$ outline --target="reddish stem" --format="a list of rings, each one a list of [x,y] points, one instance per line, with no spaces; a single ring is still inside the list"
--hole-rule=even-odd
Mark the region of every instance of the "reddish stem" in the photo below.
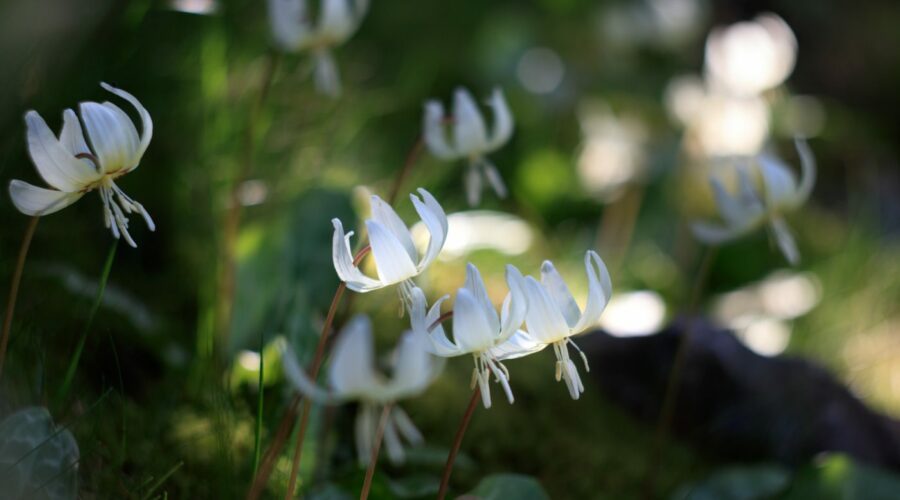
[[[1,378],[9,339],[13,315],[17,299],[18,291],[21,280],[28,251],[39,220],[39,216],[33,216],[29,222],[20,249],[15,270],[11,281],[9,294],[6,311],[3,324],[2,338],[0,338],[0,376]]]
[[[480,388],[476,386],[473,392],[467,408],[456,434],[455,439],[443,471],[441,483],[438,495],[438,500],[443,500],[446,496],[449,486],[449,481],[455,461],[456,457],[461,446],[462,440],[480,398]]]
[[[389,417],[392,410],[393,404],[389,403],[384,406],[376,433],[375,440],[370,457],[363,486],[360,495],[360,500],[365,500],[368,498],[379,454],[380,448]]]

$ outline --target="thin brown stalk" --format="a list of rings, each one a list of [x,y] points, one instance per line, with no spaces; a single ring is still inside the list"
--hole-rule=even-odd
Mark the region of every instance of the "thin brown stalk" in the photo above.
[[[403,183],[420,156],[424,149],[424,139],[420,136],[416,141],[411,149],[408,153],[404,163],[399,173],[395,176],[393,184],[387,200],[388,204],[393,205],[395,202]]]
[[[39,220],[39,216],[34,216],[30,220],[21,244],[16,266],[10,285],[9,295],[3,324],[2,339],[0,339],[0,379],[2,375],[12,322],[14,312],[17,299],[18,291],[21,280],[28,251]]]
[[[440,488],[438,494],[438,500],[443,500],[447,495],[451,473],[464,436],[480,398],[480,388],[476,386],[473,392],[466,410],[455,437],[453,445],[449,453],[447,461],[443,470]]]
[[[652,453],[645,486],[644,497],[648,499],[655,498],[655,486],[662,455],[665,449],[672,422],[681,380],[687,359],[687,353],[693,332],[697,309],[708,279],[716,254],[715,248],[706,247],[704,253],[690,297],[687,309],[687,323],[682,335],[678,340],[678,344],[668,378],[659,420],[657,425]]]
[[[390,414],[393,408],[393,404],[389,403],[384,405],[383,409],[376,432],[374,445],[373,445],[367,470],[363,486],[360,495],[360,500],[365,500],[368,498],[378,459],[381,445]]]

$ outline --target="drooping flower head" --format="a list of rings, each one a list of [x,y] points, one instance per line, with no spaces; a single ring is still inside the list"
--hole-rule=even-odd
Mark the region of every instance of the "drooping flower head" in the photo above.
[[[292,349],[285,349],[282,360],[286,378],[299,392],[322,403],[335,404],[351,401],[361,402],[356,419],[356,441],[359,463],[365,466],[369,461],[376,434],[379,416],[384,405],[392,404],[399,400],[417,396],[425,391],[443,367],[443,360],[434,357],[427,352],[422,338],[408,331],[402,335],[390,359],[391,377],[376,369],[371,321],[366,315],[357,315],[343,328],[337,339],[327,372],[328,390],[322,389],[302,370]],[[389,459],[394,463],[401,463],[405,456],[400,436],[413,445],[421,444],[423,440],[421,435],[405,412],[399,406],[393,405],[384,432],[385,445]]]
[[[542,346],[552,345],[557,358],[556,369],[556,380],[564,379],[572,399],[578,399],[584,388],[576,367],[569,355],[568,347],[572,346],[581,354],[586,370],[589,370],[587,359],[570,337],[586,332],[594,326],[608,303],[612,292],[611,280],[605,264],[596,252],[588,251],[585,256],[585,265],[588,281],[588,292],[584,310],[580,309],[565,282],[550,261],[545,261],[542,265],[540,282],[529,276],[525,278],[524,287],[528,302],[528,308],[525,320],[527,330],[526,341],[536,343]]]
[[[314,78],[319,91],[334,97],[340,94],[341,90],[340,76],[331,52],[333,48],[342,44],[355,33],[368,9],[369,0],[320,0],[318,19],[314,22],[308,0],[268,0],[270,24],[274,40],[280,49],[291,52],[302,51],[310,51],[315,59]]]
[[[502,198],[506,196],[506,187],[495,166],[487,160],[486,155],[502,147],[512,135],[514,126],[512,116],[501,89],[495,89],[486,103],[493,110],[494,118],[493,129],[489,134],[482,114],[470,93],[465,89],[460,87],[455,90],[452,118],[445,116],[443,104],[436,100],[426,101],[423,122],[423,133],[426,145],[433,155],[444,160],[454,160],[465,158],[469,159],[469,167],[465,179],[467,197],[471,206],[479,203],[483,184],[482,177],[491,185],[498,196]],[[451,139],[447,137],[447,124],[452,120]]]
[[[509,373],[500,360],[523,356],[536,351],[537,345],[529,340],[519,328],[524,320],[527,307],[522,275],[512,266],[507,266],[506,275],[509,292],[504,301],[499,316],[490,300],[479,272],[474,265],[468,264],[465,285],[457,291],[453,309],[453,341],[448,338],[442,325],[437,322],[441,315],[440,306],[449,296],[442,297],[426,312],[425,294],[418,288],[413,289],[413,305],[411,317],[413,331],[427,340],[425,345],[429,352],[442,357],[453,357],[468,354],[472,354],[475,364],[471,385],[478,384],[485,408],[490,408],[491,402],[489,383],[491,373],[502,386],[510,403],[515,401],[509,383]]]
[[[118,178],[136,169],[151,140],[153,125],[150,115],[133,95],[102,82],[101,87],[127,101],[136,108],[142,123],[140,136],[131,118],[120,108],[111,102],[81,102],[80,107],[81,122],[73,109],[66,109],[63,114],[63,124],[59,137],[55,136],[40,115],[32,110],[25,115],[29,153],[40,175],[52,189],[41,188],[19,180],[11,181],[9,187],[11,199],[18,210],[26,215],[41,216],[51,214],[72,204],[88,192],[97,189],[103,203],[105,223],[116,238],[123,237],[133,247],[137,246],[128,231],[128,214],[134,212],[141,215],[152,232],[156,226],[143,206],[126,195],[115,183]]]
[[[410,231],[392,208],[378,196],[374,195],[370,198],[371,218],[365,221],[369,236],[369,242],[377,273],[377,279],[367,276],[354,264],[349,241],[354,232],[345,233],[341,221],[336,218],[332,220],[335,230],[333,238],[333,258],[336,271],[341,280],[353,291],[364,293],[399,283],[401,296],[405,305],[409,305],[413,284],[411,279],[424,271],[439,254],[446,240],[448,229],[447,217],[440,205],[429,192],[420,188],[421,199],[413,194],[409,195],[416,210],[431,235],[425,254],[420,256],[413,242]]]
[[[721,221],[695,221],[691,227],[695,237],[706,243],[716,245],[731,241],[751,232],[766,223],[770,225],[779,248],[791,264],[799,263],[799,253],[794,239],[783,217],[784,212],[794,210],[801,206],[810,196],[816,177],[815,161],[811,151],[804,140],[798,138],[795,142],[801,160],[801,177],[800,182],[781,159],[771,154],[758,155],[753,164],[737,165],[738,180],[738,191],[735,195],[728,191],[719,179],[711,176],[710,181]],[[759,179],[758,184],[754,182],[753,175]]]

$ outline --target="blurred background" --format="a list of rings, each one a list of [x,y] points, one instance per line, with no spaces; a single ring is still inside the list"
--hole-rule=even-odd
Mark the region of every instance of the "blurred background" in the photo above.
[[[395,208],[405,221],[417,220],[405,194],[425,186],[450,214],[451,234],[441,258],[420,282],[432,298],[461,286],[466,262],[477,264],[499,303],[506,262],[535,275],[543,259],[552,259],[580,299],[586,291],[583,252],[596,248],[611,270],[615,294],[601,321],[604,336],[623,341],[652,334],[687,314],[704,248],[692,238],[687,221],[715,210],[705,176],[722,157],[770,151],[799,170],[792,137],[807,137],[819,165],[812,200],[788,217],[804,260],[791,269],[763,229],[718,250],[695,312],[716,327],[730,330],[755,361],[790,355],[822,368],[890,429],[883,456],[895,456],[900,398],[900,31],[900,4],[885,0],[851,4],[834,0],[712,1],[696,0],[374,1],[357,34],[334,52],[345,88],[337,100],[315,92],[308,54],[273,54],[265,1],[3,0],[0,11],[0,180],[20,179],[43,186],[27,154],[23,114],[34,108],[58,131],[62,110],[83,101],[111,99],[98,85],[104,80],[135,95],[154,117],[154,137],[139,168],[118,183],[156,219],[154,234],[137,221],[131,227],[138,249],[120,245],[69,398],[53,400],[94,301],[111,238],[94,195],[40,221],[28,256],[0,393],[0,419],[28,406],[47,406],[55,421],[71,431],[80,448],[79,498],[239,498],[252,479],[260,348],[267,345],[262,437],[268,444],[291,396],[277,361],[278,345],[287,339],[307,363],[337,283],[331,262],[331,217],[352,228],[366,216],[368,193],[387,195],[420,133],[423,102],[432,97],[448,103],[456,86],[466,86],[479,100],[497,86],[504,90],[517,124],[513,139],[490,157],[511,189],[508,200],[486,193],[478,210],[468,208],[462,186],[464,165],[421,154],[402,183]],[[661,498],[898,498],[900,463],[814,449],[778,454],[778,445],[730,453],[705,446],[696,433],[678,434],[663,447],[658,469],[648,479],[657,425],[593,372],[581,401],[573,401],[554,377],[549,352],[509,363],[517,401],[477,412],[467,435],[451,490],[462,495],[493,472],[531,475],[550,498],[639,498],[648,495]],[[470,360],[458,358],[423,396],[403,403],[428,443],[400,466],[381,464],[372,494],[378,498],[430,498],[469,394]],[[353,457],[351,408],[317,409],[301,466],[300,494],[313,498],[354,498],[363,476]],[[354,312],[372,312],[379,348],[389,349],[408,322],[397,317],[397,295],[384,291],[344,301],[337,324]],[[14,210],[5,188],[0,196],[0,283],[5,291],[29,217]],[[288,451],[278,462],[267,494],[282,498],[291,463]],[[827,390],[808,417],[789,421],[800,429],[834,408]],[[775,418],[754,421],[763,434],[786,425]],[[802,383],[788,399],[810,394]],[[864,431],[876,424],[850,419]]]

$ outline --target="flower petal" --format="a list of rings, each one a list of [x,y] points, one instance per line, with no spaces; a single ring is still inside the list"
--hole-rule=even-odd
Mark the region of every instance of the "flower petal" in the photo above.
[[[376,195],[372,195],[370,199],[371,216],[373,220],[377,221],[390,231],[403,246],[412,261],[418,261],[418,252],[414,244],[410,233],[407,227],[395,212],[393,208]]]
[[[318,27],[318,34],[332,44],[336,44],[343,43],[353,32],[356,26],[356,21],[349,0],[322,0],[321,6],[322,10]]]
[[[148,147],[153,135],[153,121],[145,107],[131,94],[123,90],[114,87],[105,83],[101,83],[101,87],[127,101],[134,106],[140,117],[142,124],[142,130],[140,138],[140,142],[131,160],[132,165],[129,167],[129,171],[135,169],[138,165],[143,155]],[[134,130],[134,124],[125,114],[125,117],[132,130]]]
[[[453,309],[453,334],[455,342],[463,352],[480,352],[489,349],[494,343],[499,332],[493,329],[485,316],[484,309],[473,294],[467,288],[460,288],[457,292]]]
[[[443,326],[439,324],[429,332],[430,326],[440,317],[440,306],[449,296],[445,296],[437,300],[428,312],[425,312],[426,308],[424,292],[416,286],[412,291],[412,305],[410,313],[412,331],[421,338],[428,339],[423,344],[426,351],[439,357],[452,357],[465,354],[459,347],[451,342],[446,336]]]
[[[63,125],[59,136],[59,140],[63,147],[74,156],[86,153],[93,156],[85,140],[81,125],[75,112],[70,109],[66,109],[63,113]],[[87,162],[96,176],[97,171],[93,163],[85,159],[81,159],[82,162]]]
[[[482,117],[471,94],[463,88],[458,88],[454,95],[454,133],[457,152],[463,154],[475,154],[485,152],[488,146],[486,128]]]
[[[504,199],[507,197],[507,188],[498,170],[492,163],[485,158],[481,158],[481,166],[484,176],[499,198]]]
[[[393,400],[417,395],[424,391],[432,381],[434,374],[432,365],[434,358],[425,350],[428,340],[408,330],[401,337],[395,353],[393,375],[389,383],[389,389]]]
[[[330,385],[336,393],[346,398],[365,397],[371,400],[379,400],[378,396],[387,393],[387,385],[379,373],[374,370],[374,352],[371,322],[366,315],[356,315],[342,330],[335,344],[328,370],[328,377]]]
[[[127,127],[123,121],[121,116],[109,107],[95,102],[84,102],[79,105],[89,140],[100,163],[101,172],[109,174],[123,170],[131,170],[135,165],[131,162],[137,153],[131,134],[135,130],[133,125],[126,117]]]
[[[507,285],[510,291],[507,295],[504,301],[501,312],[501,326],[498,341],[502,342],[513,334],[520,328],[524,321],[527,310],[527,299],[524,289],[524,278],[517,268],[511,265],[506,265],[506,277]]]
[[[725,221],[730,224],[741,219],[743,215],[743,210],[741,205],[738,201],[724,186],[718,178],[711,177],[709,182],[713,192],[717,209],[721,218]],[[744,187],[743,179],[741,179],[741,186]]]
[[[322,404],[332,404],[340,401],[341,399],[338,395],[321,388],[312,380],[308,376],[298,363],[295,351],[288,345],[282,353],[282,363],[283,371],[288,382],[293,386],[295,390],[308,397]]]
[[[777,243],[784,256],[791,265],[797,265],[800,261],[800,255],[794,238],[786,222],[780,217],[774,217],[771,221],[771,226]]]
[[[735,239],[747,233],[750,230],[742,225],[730,227],[723,225],[717,222],[701,221],[693,221],[690,226],[692,232],[698,240],[709,245],[718,245]]]
[[[499,361],[520,358],[540,351],[547,347],[549,344],[538,342],[526,332],[522,330],[517,330],[502,343],[494,347],[489,350],[490,355]]]
[[[501,89],[495,88],[487,104],[493,109],[494,117],[494,125],[488,145],[489,150],[494,150],[505,144],[509,139],[514,131],[513,118]]]
[[[326,95],[333,98],[340,96],[342,89],[339,70],[332,54],[330,50],[325,49],[315,50],[314,57],[314,79],[317,90]]]
[[[478,168],[474,163],[470,163],[465,173],[464,182],[465,190],[468,204],[472,207],[477,206],[480,202],[481,194],[483,187],[482,176]]]
[[[12,202],[19,211],[27,215],[38,216],[51,214],[68,206],[82,197],[84,193],[78,192],[71,193],[41,188],[19,180],[11,180],[9,187],[9,191]]]
[[[795,146],[799,154],[801,166],[801,178],[795,199],[790,208],[795,208],[803,203],[809,198],[816,180],[816,163],[815,158],[805,139],[798,137],[795,140]]]
[[[483,280],[477,268],[472,264],[468,262],[466,272],[466,278],[464,283],[464,287],[471,292],[482,309],[485,317],[488,321],[489,327],[492,332],[500,332],[500,323],[498,315],[495,308],[488,295],[484,285]]]
[[[541,269],[541,283],[550,296],[553,300],[569,327],[574,327],[581,317],[581,311],[578,306],[568,287],[551,262],[548,260],[543,262]]]
[[[413,194],[409,195],[417,212],[430,233],[430,239],[425,254],[419,262],[417,268],[420,273],[428,267],[440,253],[446,241],[449,228],[447,217],[441,206],[433,196],[426,190],[419,188],[418,191],[422,196],[421,200]]]
[[[268,0],[268,7],[270,28],[275,42],[282,50],[299,50],[313,34],[309,18],[307,0]]]
[[[423,137],[426,145],[431,153],[438,158],[445,160],[452,160],[462,156],[450,146],[447,140],[446,129],[444,122],[445,118],[445,114],[443,106],[439,101],[434,100],[430,100],[425,103],[425,111],[423,117]]]
[[[25,116],[29,153],[40,175],[50,186],[65,192],[76,192],[84,189],[99,178],[98,172],[86,163],[78,159],[60,143],[41,116],[36,111],[28,111]]]
[[[789,206],[795,198],[798,189],[796,180],[793,173],[785,163],[779,158],[773,155],[763,154],[758,157],[759,171],[762,177],[766,202],[769,207],[776,207],[780,208]]]
[[[585,266],[588,279],[588,295],[584,311],[578,322],[573,329],[573,333],[580,333],[594,326],[608,303],[612,293],[612,284],[606,265],[596,252],[589,250],[585,256]]]
[[[370,219],[365,222],[369,234],[370,244],[374,258],[379,279],[386,285],[398,283],[418,274],[416,267],[402,244],[385,226],[378,222]]]
[[[335,230],[333,238],[333,261],[335,269],[340,279],[346,283],[349,289],[361,293],[363,293],[382,288],[386,285],[365,275],[354,265],[350,247],[349,240],[353,233],[351,232],[345,236],[342,224],[338,218],[332,220]]]
[[[527,297],[528,307],[525,321],[530,335],[539,342],[548,343],[554,342],[568,337],[570,331],[566,321],[555,302],[544,287],[529,275],[525,280],[525,292]]]

